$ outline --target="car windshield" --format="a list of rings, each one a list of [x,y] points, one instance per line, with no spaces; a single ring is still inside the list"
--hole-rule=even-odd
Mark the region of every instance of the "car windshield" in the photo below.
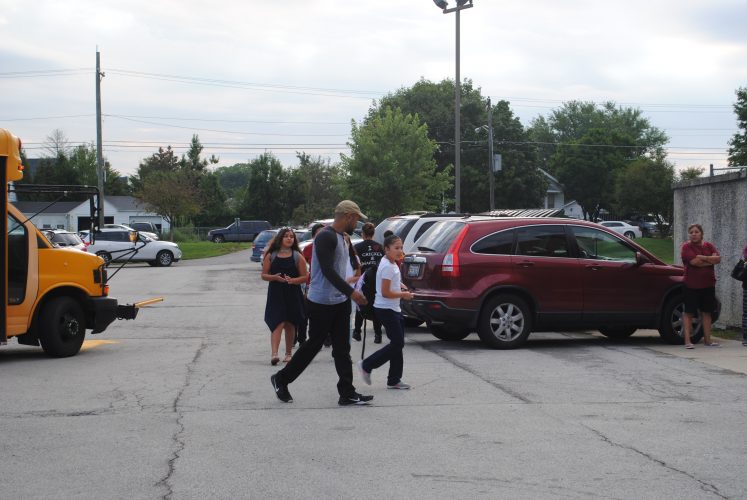
[[[58,244],[62,246],[70,246],[77,245],[82,243],[81,239],[76,235],[72,233],[55,233],[51,238],[53,242]]]
[[[424,249],[424,251],[432,251],[438,253],[446,253],[451,244],[464,226],[464,222],[451,220],[437,222],[427,231],[423,235],[417,242],[418,249]]]

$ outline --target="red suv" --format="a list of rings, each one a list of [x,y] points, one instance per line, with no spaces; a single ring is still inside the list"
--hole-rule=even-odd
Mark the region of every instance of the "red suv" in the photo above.
[[[629,337],[637,328],[657,328],[665,342],[682,343],[682,314],[683,268],[665,263],[632,241],[595,223],[571,219],[496,218],[491,220],[451,220],[439,222],[417,241],[418,249],[405,257],[402,272],[404,283],[414,291],[416,299],[401,302],[405,315],[418,317],[427,322],[433,335],[442,340],[461,340],[474,330],[489,347],[501,349],[515,348],[525,343],[531,331],[594,329],[611,338]],[[698,320],[694,319],[695,343],[702,334]]]

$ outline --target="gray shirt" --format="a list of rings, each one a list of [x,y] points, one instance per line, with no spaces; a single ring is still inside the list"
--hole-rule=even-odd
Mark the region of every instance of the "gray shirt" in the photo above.
[[[326,226],[314,237],[311,270],[311,284],[307,297],[309,301],[319,304],[333,305],[345,302],[354,290],[345,280],[346,266],[349,259],[349,255],[343,235],[336,232],[331,226]]]

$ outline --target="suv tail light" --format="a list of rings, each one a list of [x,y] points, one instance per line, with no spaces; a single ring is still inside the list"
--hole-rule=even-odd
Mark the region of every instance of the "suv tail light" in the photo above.
[[[452,243],[442,262],[442,268],[441,275],[447,277],[460,277],[459,260],[459,256],[458,252],[462,242],[466,235],[469,227],[465,225],[461,232],[457,236]]]

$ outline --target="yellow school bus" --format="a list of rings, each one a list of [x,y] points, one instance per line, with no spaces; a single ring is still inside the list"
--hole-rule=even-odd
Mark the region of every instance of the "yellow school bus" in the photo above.
[[[5,180],[2,203],[4,214],[2,218],[3,246],[2,287],[1,296],[3,304],[0,326],[0,345],[6,344],[8,339],[15,337],[20,344],[41,346],[48,355],[55,357],[73,356],[79,352],[87,330],[94,334],[102,332],[116,319],[135,319],[139,305],[119,305],[116,299],[108,297],[107,273],[103,259],[76,249],[55,248],[33,224],[9,202],[9,182],[22,180],[21,141],[6,130],[0,128],[0,169]]]

